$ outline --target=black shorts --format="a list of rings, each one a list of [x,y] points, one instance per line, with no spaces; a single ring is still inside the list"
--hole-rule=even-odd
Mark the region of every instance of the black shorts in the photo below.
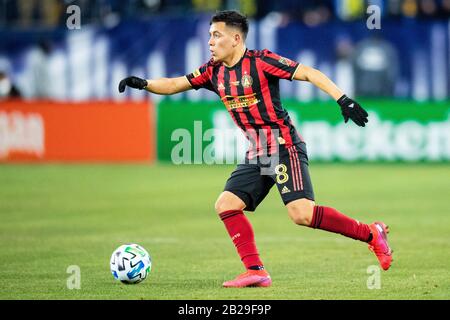
[[[269,192],[273,185],[276,184],[282,199],[285,205],[294,200],[306,198],[314,201],[314,194],[308,168],[308,160],[305,143],[301,143],[288,148],[281,145],[277,160],[270,167],[270,171],[268,165],[246,161],[251,163],[239,164],[227,181],[224,190],[231,192],[240,198],[246,204],[245,211],[254,211]]]

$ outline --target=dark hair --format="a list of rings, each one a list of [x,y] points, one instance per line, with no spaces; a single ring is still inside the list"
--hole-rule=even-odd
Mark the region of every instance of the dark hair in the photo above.
[[[233,10],[226,10],[224,11],[220,11],[215,14],[211,19],[210,24],[218,22],[225,22],[226,25],[232,27],[239,29],[243,35],[245,41],[249,28],[247,17],[237,11]]]

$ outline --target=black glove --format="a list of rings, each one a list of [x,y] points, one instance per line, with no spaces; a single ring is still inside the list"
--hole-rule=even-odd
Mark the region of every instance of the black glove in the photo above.
[[[365,127],[365,125],[368,121],[368,114],[358,103],[353,100],[349,98],[345,94],[336,101],[340,105],[342,114],[344,118],[346,124],[350,118],[353,122],[359,126]]]
[[[131,76],[132,77],[128,77],[120,81],[118,89],[120,93],[124,92],[126,86],[128,86],[132,88],[135,88],[140,90],[144,89],[147,85],[147,81],[144,79],[142,79],[137,77]]]

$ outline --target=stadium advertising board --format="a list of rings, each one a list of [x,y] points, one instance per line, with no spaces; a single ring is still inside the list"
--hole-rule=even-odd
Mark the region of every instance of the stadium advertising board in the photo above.
[[[338,106],[333,102],[319,102],[301,103],[292,100],[284,101],[284,106],[288,109],[293,122],[306,142],[310,159],[320,161],[370,161],[441,162],[450,160],[450,106],[446,103],[413,103],[408,101],[378,100],[362,100],[361,104],[369,111],[369,124],[364,128],[360,128],[352,123],[344,123]],[[165,100],[158,107],[157,145],[158,159],[179,164],[220,164],[241,161],[245,153],[247,143],[245,138],[221,104],[216,102],[193,102]]]
[[[88,162],[117,161],[150,161],[154,159],[154,125],[152,107],[148,102],[126,102],[122,103],[114,102],[99,102],[65,103],[38,101],[31,102],[10,101],[1,103],[0,110],[0,162],[13,161],[47,162],[60,161]]]

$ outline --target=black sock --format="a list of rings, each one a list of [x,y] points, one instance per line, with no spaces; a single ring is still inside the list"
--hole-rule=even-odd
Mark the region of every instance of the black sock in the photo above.
[[[255,266],[251,266],[250,265],[249,270],[264,270],[264,266],[262,265],[256,265]]]

